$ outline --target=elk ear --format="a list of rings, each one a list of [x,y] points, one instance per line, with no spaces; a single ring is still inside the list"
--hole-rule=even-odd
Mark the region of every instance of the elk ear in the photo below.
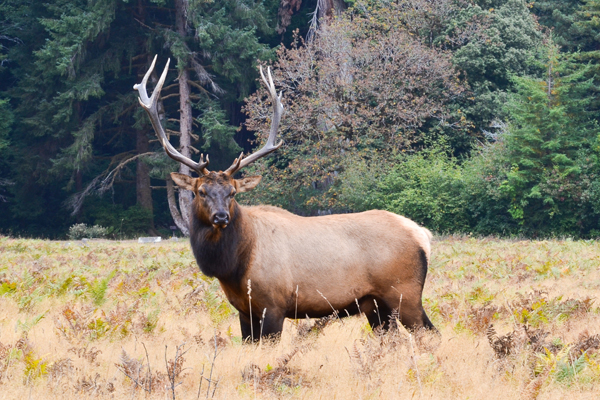
[[[247,192],[253,189],[258,185],[262,178],[262,176],[252,176],[248,177],[245,177],[241,179],[236,179],[235,182],[236,190],[240,193]]]
[[[195,178],[190,177],[190,176],[178,173],[173,172],[170,174],[172,179],[180,188],[192,191],[194,190],[194,182]]]

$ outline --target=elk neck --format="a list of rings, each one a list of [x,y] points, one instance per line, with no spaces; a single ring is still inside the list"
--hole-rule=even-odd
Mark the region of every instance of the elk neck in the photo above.
[[[224,228],[215,228],[212,224],[205,222],[201,216],[193,212],[190,233],[191,246],[201,272],[210,277],[215,277],[225,284],[235,287],[240,285],[249,265],[254,242],[252,236],[248,234],[248,228],[244,216],[243,208],[239,206],[233,199],[230,211],[230,223]]]

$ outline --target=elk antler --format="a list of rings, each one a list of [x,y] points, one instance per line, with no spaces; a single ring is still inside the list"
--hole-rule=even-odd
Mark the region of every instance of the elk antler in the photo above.
[[[282,91],[277,95],[269,67],[268,70],[268,81],[264,74],[261,65],[260,69],[260,73],[263,81],[267,87],[273,104],[273,113],[270,131],[268,139],[265,145],[258,151],[242,159],[243,152],[239,157],[235,159],[233,163],[225,172],[231,176],[241,169],[255,161],[265,156],[278,149],[283,143],[282,139],[278,144],[274,144],[282,115],[284,110],[281,100],[282,96]]]
[[[153,127],[160,141],[168,156],[177,161],[187,166],[201,175],[205,175],[209,173],[206,167],[209,163],[208,154],[205,161],[203,154],[199,164],[177,151],[170,143],[160,122],[158,111],[158,98],[163,85],[165,81],[170,61],[169,58],[161,76],[150,98],[148,96],[146,89],[146,84],[148,79],[154,68],[157,56],[155,56],[151,65],[140,84],[136,84],[132,87],[139,92],[139,101],[142,106],[147,112],[150,118]]]

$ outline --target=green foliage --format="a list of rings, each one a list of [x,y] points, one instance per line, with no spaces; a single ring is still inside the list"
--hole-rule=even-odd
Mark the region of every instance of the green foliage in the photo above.
[[[0,228],[19,234],[63,236],[74,221],[66,215],[65,200],[71,196],[94,194],[98,182],[112,186],[114,196],[85,203],[110,208],[114,202],[127,211],[137,200],[131,180],[147,187],[149,180],[136,180],[136,173],[146,173],[143,168],[136,170],[135,164],[120,164],[143,152],[165,153],[158,143],[135,141],[139,130],[150,131],[150,126],[131,87],[147,69],[152,56],[158,52],[161,60],[175,56],[177,68],[193,70],[192,99],[204,112],[198,118],[199,134],[192,145],[210,152],[213,166],[221,167],[239,154],[240,149],[233,139],[240,121],[239,102],[256,87],[257,72],[255,67],[257,60],[272,57],[272,50],[263,40],[272,36],[278,1],[232,0],[219,2],[195,1],[182,3],[187,6],[187,29],[181,38],[175,27],[175,3],[171,1],[149,1],[133,6],[130,2],[110,1],[52,0],[40,5],[9,0],[1,4],[0,49],[2,58],[0,84],[0,149],[10,141],[12,148],[6,149],[10,157],[1,157],[0,168],[0,213],[9,217],[0,220]],[[119,215],[119,223],[104,224],[118,237],[130,236],[153,225],[145,216]],[[165,199],[155,200],[154,207],[162,228],[171,224]],[[162,179],[177,167],[159,161],[153,178]],[[166,115],[175,116],[180,105],[172,101],[164,101]],[[89,209],[77,220],[95,224]],[[137,227],[121,229],[121,219],[124,223],[136,220]],[[101,180],[117,165],[119,169],[107,180]],[[158,158],[146,156],[143,161],[151,163]],[[176,124],[169,123],[168,129],[178,130]],[[11,115],[16,116],[9,134]],[[168,83],[177,77],[169,75]]]
[[[513,303],[513,315],[516,321],[523,324],[527,323],[534,327],[538,327],[544,324],[553,323],[560,323],[574,316],[590,310],[593,300],[589,298],[582,301],[573,299],[562,300],[562,295],[551,299],[544,295],[540,295],[535,301],[524,301],[521,297],[521,301]]]
[[[541,0],[532,3],[532,12],[538,17],[538,21],[543,25],[551,29],[554,36],[558,44],[562,46],[573,46],[571,34],[572,24],[576,17],[576,12],[583,1],[577,0]]]
[[[89,287],[88,289],[89,293],[92,298],[94,305],[101,306],[106,300],[105,296],[108,288],[108,285],[117,272],[114,271],[104,278],[95,280],[89,283]]]
[[[103,238],[107,236],[108,230],[107,228],[97,225],[92,226],[88,226],[83,223],[72,225],[69,229],[68,238],[72,240],[79,240],[85,238]]]
[[[240,197],[248,202],[280,205],[299,213],[342,212],[381,208],[403,214],[436,231],[502,235],[599,237],[600,233],[600,139],[597,124],[600,118],[599,0],[556,0],[392,1],[348,0],[349,12],[329,22],[306,44],[297,34],[292,45],[274,52],[282,37],[286,40],[296,25],[305,33],[309,17],[303,12],[315,4],[302,1],[301,15],[294,15],[284,37],[274,33],[280,0],[187,1],[188,28],[182,36],[176,29],[173,0],[153,0],[133,6],[131,1],[52,0],[42,3],[5,0],[0,5],[0,229],[11,234],[64,237],[76,219],[67,216],[66,199],[102,184],[112,185],[111,196],[88,197],[76,220],[88,225],[77,237],[103,235],[93,232],[95,225],[105,226],[109,238],[126,238],[172,225],[163,191],[154,191],[154,215],[135,205],[138,168],[130,159],[139,153],[155,153],[138,159],[149,165],[153,188],[178,166],[152,140],[149,123],[130,86],[146,71],[152,55],[175,58],[177,71],[190,70],[196,134],[192,146],[211,155],[211,169],[225,169],[254,133],[268,131],[270,104],[261,90],[247,101],[248,123],[241,131],[240,103],[257,87],[257,63],[273,61],[276,85],[283,90],[286,109],[280,132],[286,143],[273,157],[247,170],[265,175],[260,189]],[[164,95],[165,114],[174,119],[178,111],[173,72],[169,73]],[[35,305],[40,293],[31,290],[22,300],[23,306]],[[11,293],[10,283],[2,282],[0,293]],[[177,131],[177,122],[169,119],[167,129]],[[552,267],[543,274],[556,274]]]
[[[498,189],[499,195],[510,202],[508,211],[512,217],[522,228],[522,232],[528,234],[550,234],[579,235],[589,229],[590,198],[589,187],[597,173],[592,157],[598,133],[597,125],[585,111],[591,101],[588,90],[593,83],[586,78],[587,67],[575,64],[572,58],[558,55],[551,49],[547,66],[548,74],[545,80],[520,77],[513,77],[517,91],[507,105],[512,121],[509,132],[503,139],[505,176]]]
[[[556,382],[561,385],[570,386],[574,384],[581,383],[587,372],[594,376],[598,365],[596,361],[592,359],[585,353],[573,359],[572,355],[570,351],[572,346],[566,346],[555,354],[546,349],[544,353],[536,355],[534,372],[538,375],[547,370],[553,377]]]
[[[503,120],[508,116],[502,106],[507,98],[507,93],[512,87],[511,76],[540,75],[539,62],[543,39],[542,33],[529,8],[529,3],[523,0],[510,0],[499,2],[479,2],[487,4],[468,6],[460,10],[455,20],[448,25],[454,29],[454,25],[463,26],[474,20],[479,22],[479,30],[456,49],[453,53],[453,61],[466,77],[473,92],[473,100],[469,102],[462,101],[462,109],[473,123],[476,130],[473,135],[480,137],[482,130],[489,130],[494,120]]]
[[[2,282],[2,284],[0,284],[0,296],[7,294],[14,293],[17,288],[17,284],[13,282]]]
[[[27,333],[30,329],[36,325],[45,317],[47,312],[44,312],[28,320],[27,318],[24,322],[17,320],[17,327],[25,333]]]
[[[223,297],[218,280],[214,279],[210,283],[209,287],[204,292],[204,297],[202,301],[208,312],[211,320],[215,326],[228,318],[233,314],[234,310],[229,302]]]
[[[407,151],[420,147],[430,135],[430,127],[448,124],[460,126],[463,121],[448,114],[448,104],[465,93],[465,88],[451,62],[450,54],[422,43],[402,23],[400,17],[403,5],[395,3],[386,3],[381,7],[370,7],[368,2],[360,2],[366,8],[335,20],[316,34],[313,41],[304,43],[298,36],[290,49],[280,49],[273,73],[276,86],[292,89],[284,97],[286,113],[281,122],[280,137],[289,144],[278,150],[275,162],[270,165],[259,164],[254,171],[263,174],[267,194],[263,198],[255,191],[255,201],[260,202],[279,196],[287,208],[304,213],[315,213],[320,210],[341,209],[337,203],[335,190],[330,190],[359,159],[376,163],[388,163],[394,152]],[[263,90],[246,101],[247,127],[265,135],[268,130],[270,109]]]
[[[339,198],[351,210],[381,208],[405,215],[434,230],[442,232],[474,232],[482,234],[518,234],[530,236],[568,235],[577,237],[599,235],[596,226],[599,219],[598,194],[598,127],[591,115],[586,111],[594,100],[590,93],[593,82],[587,78],[590,67],[577,62],[577,55],[570,56],[559,54],[554,47],[548,47],[547,78],[512,77],[515,90],[505,107],[511,122],[496,136],[497,141],[460,163],[436,146],[416,154],[396,156],[395,166],[379,165],[375,168],[359,161],[341,175]]]
[[[125,210],[119,205],[102,206],[95,208],[93,213],[96,223],[99,225],[107,227],[107,235],[119,239],[136,237],[136,235],[145,234],[151,226],[151,215],[149,210],[145,209],[140,206],[136,205],[130,207]]]
[[[203,141],[202,150],[208,154],[227,154],[229,155],[238,154],[242,150],[235,142],[234,137],[238,129],[234,126],[230,125],[225,111],[220,106],[217,102],[211,99],[206,99],[205,101],[201,101],[195,106],[200,110],[201,114],[196,120],[200,126]],[[217,162],[217,168],[221,163]],[[228,160],[224,160],[226,165]],[[224,164],[222,168],[227,168]]]
[[[160,310],[156,310],[152,311],[148,314],[143,322],[143,326],[142,328],[143,332],[150,334],[153,333],[158,325],[159,318],[160,314]]]
[[[406,216],[427,227],[438,232],[463,231],[468,230],[468,219],[466,213],[466,199],[461,195],[465,186],[463,172],[457,160],[449,155],[446,148],[435,146],[419,153],[411,155],[403,153],[396,156],[390,163],[388,168],[375,170],[363,162],[359,162],[350,167],[343,175],[339,191],[340,202],[345,203],[351,210],[360,211],[375,208],[388,210]]]
[[[555,373],[555,377],[558,382],[564,384],[569,384],[585,369],[586,365],[586,359],[585,355],[581,355],[581,356],[574,360],[568,360],[564,359],[560,360],[557,364],[557,370]]]
[[[259,35],[271,35],[273,31],[271,20],[275,13],[273,1],[229,0],[215,2],[200,0],[192,0],[190,4],[190,14],[189,18],[196,30],[196,38],[200,49],[209,54],[212,62],[211,69],[231,83],[235,83],[238,87],[227,90],[226,96],[239,95],[238,102],[249,94],[256,76],[256,71],[254,67],[257,59],[265,59],[273,57],[272,50],[260,42]]]
[[[42,377],[48,373],[48,362],[42,358],[38,358],[33,352],[27,352],[23,358],[23,362],[25,366],[23,373],[24,373],[24,383],[31,384],[35,380]]]
[[[13,122],[14,118],[12,111],[9,104],[9,100],[0,98],[0,152],[9,145],[8,140],[11,126]]]

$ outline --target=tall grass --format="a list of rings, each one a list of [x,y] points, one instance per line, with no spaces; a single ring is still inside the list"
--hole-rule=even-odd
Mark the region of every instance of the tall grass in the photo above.
[[[339,399],[362,398],[471,398],[476,399],[593,398],[600,385],[600,317],[596,297],[600,287],[600,245],[593,241],[525,241],[448,237],[434,241],[432,262],[425,287],[424,306],[442,336],[418,332],[412,336],[402,328],[388,333],[372,332],[365,318],[286,321],[281,341],[242,346],[237,314],[226,301],[218,283],[200,274],[187,243],[177,242],[143,245],[132,242],[92,241],[85,243],[24,240],[0,237],[0,399],[70,399],[93,398],[127,399],[266,398]]]

